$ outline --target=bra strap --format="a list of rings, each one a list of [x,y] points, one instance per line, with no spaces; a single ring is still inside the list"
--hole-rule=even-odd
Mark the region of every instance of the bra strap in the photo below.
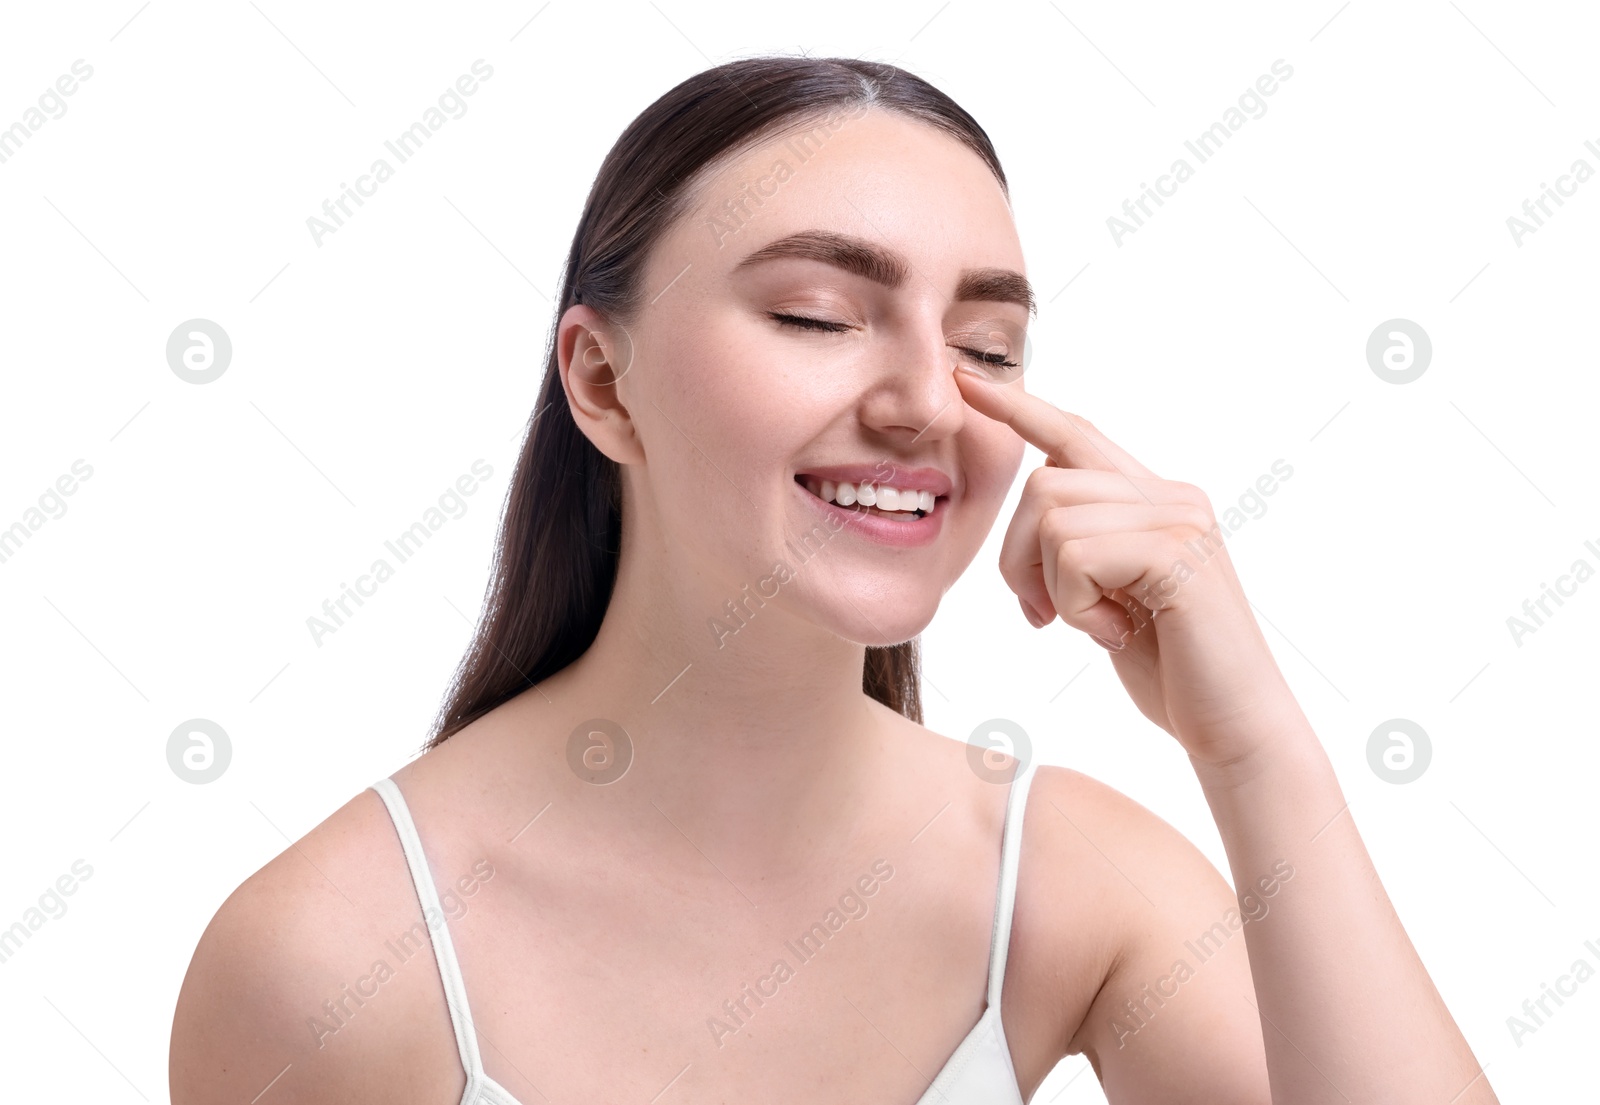
[[[987,997],[987,1005],[999,1007],[1011,934],[1020,853],[1020,842],[1028,793],[1037,764],[1029,763],[1018,767],[1010,786],[1002,836],[1002,851],[992,935]]]
[[[462,1063],[469,1083],[468,1088],[485,1077],[463,979],[443,909],[411,813],[399,788],[392,778],[383,778],[371,786],[384,801],[399,837],[428,929]]]

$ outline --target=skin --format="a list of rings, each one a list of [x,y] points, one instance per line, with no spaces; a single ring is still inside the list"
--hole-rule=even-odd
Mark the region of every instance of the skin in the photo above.
[[[1111,1102],[1495,1101],[1471,1055],[1384,897],[1325,757],[1262,640],[1224,550],[1166,585],[1183,542],[1212,528],[1210,505],[1196,487],[1158,478],[1085,421],[1027,393],[1024,377],[954,371],[975,347],[1022,359],[1023,306],[952,299],[964,268],[1025,269],[1007,197],[977,156],[938,131],[874,109],[847,121],[734,233],[713,233],[705,219],[781,155],[774,141],[695,182],[695,207],[650,254],[645,311],[625,327],[579,305],[562,315],[556,341],[563,388],[582,432],[624,468],[624,537],[617,585],[596,641],[577,661],[396,772],[441,885],[489,866],[450,921],[489,1073],[529,1105],[544,1100],[869,1100],[913,1104],[982,1012],[1008,756],[996,781],[970,768],[966,745],[908,721],[860,692],[864,647],[914,637],[983,544],[1031,442],[1045,452],[1008,527],[999,569],[1025,609],[1124,644],[1112,661],[1136,705],[1188,753],[1223,834],[1239,897],[1190,843],[1144,807],[1071,769],[1041,766],[1028,802],[1002,1019],[1025,1100],[1064,1055],[1087,1054]],[[170,1058],[173,1102],[457,1101],[464,1082],[430,949],[399,962],[386,943],[416,922],[419,906],[381,801],[366,790],[238,887],[204,932],[178,1002]],[[791,477],[811,465],[883,461],[942,467],[955,481],[941,537],[922,549],[893,549],[843,531],[799,567],[786,542],[818,521]],[[707,1023],[880,860],[893,869],[826,948],[720,1039]],[[809,258],[737,266],[756,247],[810,228],[858,236],[903,255],[908,277],[894,289]],[[567,762],[569,735],[596,716],[622,725],[633,742],[627,773],[604,787],[581,780]],[[395,970],[318,1042],[308,1020],[382,958]],[[720,643],[707,624],[783,561],[795,572]],[[782,328],[768,310],[845,323],[838,334]],[[1218,950],[1201,960],[1188,945],[1209,930]]]

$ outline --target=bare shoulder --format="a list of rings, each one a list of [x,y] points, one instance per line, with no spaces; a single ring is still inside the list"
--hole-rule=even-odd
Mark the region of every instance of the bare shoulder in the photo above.
[[[168,1060],[173,1105],[256,1099],[269,1084],[277,1105],[451,1098],[464,1084],[428,939],[397,948],[394,938],[421,923],[421,913],[395,830],[376,791],[364,790],[243,882],[221,905],[197,944],[176,1005]]]
[[[1107,784],[1070,768],[1040,765],[1030,794],[1019,876],[1015,938],[1029,976],[1051,980],[1030,989],[1043,1007],[1037,1020],[1059,1035],[1052,1041],[1058,1055],[1083,1054],[1089,1058],[1110,1101],[1267,1101],[1264,1052],[1241,928],[1250,919],[1226,879],[1195,845],[1154,812]],[[1263,872],[1262,886],[1281,887],[1282,870]],[[1257,887],[1241,888],[1250,901],[1266,905]]]

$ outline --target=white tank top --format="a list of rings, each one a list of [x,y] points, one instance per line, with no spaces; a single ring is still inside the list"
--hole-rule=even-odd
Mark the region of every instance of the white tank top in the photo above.
[[[1001,1020],[1001,995],[1013,916],[1023,812],[1036,764],[1021,768],[1010,786],[1002,836],[1000,870],[993,921],[985,1011],[914,1105],[1024,1105]],[[524,1105],[512,1093],[485,1073],[463,981],[441,902],[407,804],[393,778],[385,778],[372,785],[384,801],[397,832],[425,918],[437,915],[442,923],[428,926],[466,1079],[461,1105]]]

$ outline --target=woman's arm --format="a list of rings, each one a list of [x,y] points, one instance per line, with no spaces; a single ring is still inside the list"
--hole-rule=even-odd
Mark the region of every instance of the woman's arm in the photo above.
[[[1242,891],[1252,874],[1285,857],[1295,872],[1263,922],[1243,926],[1275,1100],[1308,1105],[1324,1102],[1435,1102],[1441,1105],[1499,1105],[1497,1099],[1404,930],[1367,853],[1329,761],[1303,713],[1288,698],[1283,718],[1252,742],[1257,752],[1224,768],[1196,762],[1197,773],[1222,837],[1236,884]]]
[[[1140,712],[1175,738],[1191,758],[1220,831],[1242,901],[1281,860],[1296,872],[1278,904],[1258,925],[1243,925],[1255,1000],[1250,1014],[1261,1019],[1273,1102],[1383,1102],[1395,1105],[1487,1105],[1496,1099],[1403,930],[1359,838],[1328,760],[1273,657],[1235,572],[1209,499],[1194,485],[1161,478],[1087,421],[1009,384],[957,369],[963,397],[978,412],[1004,422],[1046,453],[1046,465],[1031,473],[1003,544],[999,568],[1037,627],[1061,618],[1109,650],[1119,678]],[[1235,1015],[1217,1006],[1215,984],[1208,989],[1220,1031]],[[1132,955],[1149,955],[1159,941],[1137,945]]]
[[[1276,782],[1264,774],[1248,782],[1215,780],[1206,787],[1227,843],[1236,893],[1195,846],[1154,813],[1109,786],[1069,769],[1041,766],[1032,799],[1018,920],[1036,950],[1035,968],[1055,978],[1073,978],[1086,955],[1095,955],[1103,974],[1088,1011],[1063,1008],[1064,1052],[1088,1057],[1111,1105],[1243,1105],[1433,1101],[1440,1105],[1479,1105],[1496,1100],[1422,968],[1383,893],[1345,810],[1306,829],[1311,789],[1291,783],[1292,764]],[[1326,759],[1312,740],[1301,768],[1305,780],[1321,780],[1338,793]],[[1114,937],[1108,954],[1096,954],[1099,931]],[[1340,845],[1325,851],[1336,826],[1342,826]]]

